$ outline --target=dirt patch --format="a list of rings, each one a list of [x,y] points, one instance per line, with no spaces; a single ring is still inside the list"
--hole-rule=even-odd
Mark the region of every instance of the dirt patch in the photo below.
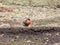
[[[55,31],[54,28],[52,30],[50,26],[50,30],[48,30],[48,28],[44,28],[45,29],[45,31],[44,30],[41,30],[41,28],[43,29],[41,26],[40,31],[33,31],[32,33],[31,30],[25,31],[24,30],[27,30],[25,28],[24,29],[22,29],[22,31],[19,32],[19,33],[12,33],[11,32],[9,33],[7,32],[7,33],[0,33],[0,43],[1,45],[30,45],[31,44],[31,45],[56,45],[56,44],[59,45],[60,42],[60,28],[59,27],[56,28],[55,26]],[[15,32],[15,30],[16,28],[14,29],[14,31],[12,30],[13,32]],[[34,28],[34,29],[37,29],[37,28]],[[19,29],[17,28],[17,30]],[[6,31],[6,29],[4,31]],[[1,29],[0,30],[1,31]],[[8,30],[8,29],[7,30]],[[11,29],[10,29],[11,30]],[[33,29],[32,30],[33,30]]]

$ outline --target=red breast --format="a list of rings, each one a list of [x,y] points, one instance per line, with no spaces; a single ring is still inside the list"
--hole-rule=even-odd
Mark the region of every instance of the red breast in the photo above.
[[[31,24],[31,22],[32,21],[28,20],[26,22],[27,25]]]

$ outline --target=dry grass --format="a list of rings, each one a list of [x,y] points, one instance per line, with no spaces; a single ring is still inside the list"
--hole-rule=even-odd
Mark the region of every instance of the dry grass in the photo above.
[[[3,23],[7,24],[6,23],[13,25],[11,24],[16,25],[22,25],[24,20],[27,18],[30,18],[32,22],[31,26],[32,25],[43,25],[51,23],[56,23],[60,22],[60,18],[59,20],[60,16],[60,9],[55,9],[47,7],[49,8],[45,7],[41,8],[43,7],[34,7],[26,6],[28,7],[24,6],[13,6],[15,7],[12,6],[12,8],[11,7],[10,5],[10,7],[6,6],[9,8],[14,9],[13,10],[13,12],[0,12],[0,20],[1,24],[5,24]]]
[[[42,20],[39,22],[38,20],[37,25],[44,25],[48,24],[59,23],[60,21],[60,19],[58,18],[56,19],[52,19]]]
[[[58,0],[5,0],[7,1],[3,0],[0,0],[1,3],[5,5],[20,5],[29,6],[27,5],[32,6],[30,5],[35,6],[49,6],[55,8],[56,8],[57,5],[60,5],[60,1]]]

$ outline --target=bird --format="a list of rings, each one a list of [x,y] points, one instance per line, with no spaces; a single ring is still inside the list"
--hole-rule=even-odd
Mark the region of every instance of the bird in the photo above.
[[[23,22],[24,26],[29,26],[31,23],[30,19],[28,18]]]

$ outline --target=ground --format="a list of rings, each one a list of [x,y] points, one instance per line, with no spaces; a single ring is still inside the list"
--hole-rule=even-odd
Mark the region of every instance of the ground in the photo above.
[[[26,18],[30,18],[31,20],[31,25],[29,27],[33,26],[33,27],[37,26],[41,27],[39,26],[47,26],[56,27],[60,27],[60,8],[53,8],[48,6],[30,6],[32,5],[28,6],[30,5],[26,6],[22,5],[21,7],[20,3],[19,5],[20,1],[17,5],[16,0],[15,3],[10,3],[14,5],[11,5],[7,4],[4,0],[3,5],[1,2],[0,5],[0,28],[6,27],[4,28],[15,27],[21,27],[19,26],[23,27],[23,22]],[[60,31],[44,31],[40,32],[42,31],[38,32],[32,32],[28,31],[30,32],[20,32],[19,34],[15,33],[17,34],[11,33],[4,33],[0,34],[0,45],[60,45]],[[25,4],[26,3],[27,5],[26,1],[25,3],[22,4]],[[35,4],[37,5],[37,3]]]
[[[6,11],[6,8],[4,12],[4,9],[1,13],[0,11],[1,16],[0,14],[0,19],[1,25],[0,23],[1,27],[4,25],[8,25],[8,28],[10,26],[14,27],[15,26],[20,26],[21,25],[22,26],[23,25],[23,21],[28,18],[32,19],[31,20],[31,26],[59,26],[60,24],[60,9],[59,8],[53,9],[55,8],[45,7],[38,7],[24,6],[6,6],[8,7],[4,6],[2,6],[9,9],[13,11],[8,12],[10,11]],[[3,24],[3,25],[2,26],[2,24]],[[12,24],[13,24],[13,25],[12,26]]]
[[[52,30],[54,31],[49,30],[51,31],[46,31],[34,32],[29,32],[31,31],[27,32],[21,32],[17,34],[16,32],[16,34],[12,33],[10,33],[0,34],[0,45],[60,45],[60,31],[56,31]]]

